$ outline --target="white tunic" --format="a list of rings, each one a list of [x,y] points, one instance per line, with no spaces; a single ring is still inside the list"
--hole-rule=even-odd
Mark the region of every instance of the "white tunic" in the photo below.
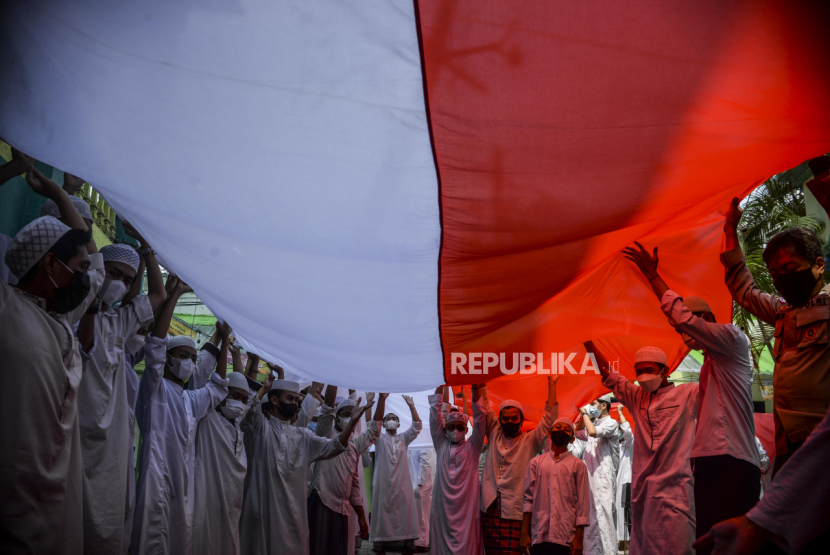
[[[632,481],[632,461],[634,442],[634,438],[631,428],[630,423],[626,422],[620,426],[622,431],[624,440],[621,444],[621,454],[619,466],[616,479],[616,498],[615,502],[617,517],[617,539],[620,541],[626,541],[630,539],[630,534],[625,524],[625,515],[622,506],[622,495],[623,485]]]
[[[479,458],[486,433],[486,418],[484,397],[472,404],[473,416],[473,431],[471,436],[458,444],[451,443],[445,434],[443,414],[441,416],[442,395],[429,395],[430,411],[430,428],[437,459],[430,528],[430,553],[434,555],[480,555],[484,554],[479,505],[480,489],[477,469]]]
[[[422,422],[416,421],[405,432],[392,435],[384,430],[377,439],[375,447],[375,471],[373,482],[372,520],[370,526],[371,541],[393,541],[418,538],[418,528],[415,504],[408,461],[408,446],[418,435],[422,428]]]
[[[589,509],[590,522],[584,533],[584,554],[589,555],[616,555],[618,547],[613,513],[616,489],[616,470],[613,462],[619,451],[618,425],[613,418],[607,416],[594,421],[597,437],[590,437],[584,429],[578,431],[577,436],[586,442],[583,460],[588,470],[590,491],[589,502]]]
[[[103,262],[100,254],[92,254],[90,258],[90,293],[74,311],[64,314],[46,313],[44,300],[0,282],[0,366],[3,370],[4,383],[0,390],[0,413],[3,423],[0,429],[0,553],[47,553],[76,554],[83,552],[82,458],[77,413],[77,390],[82,377],[82,363],[77,341],[72,330],[97,294],[104,279]]]
[[[695,539],[694,481],[689,458],[694,438],[695,419],[698,391],[698,384],[671,385],[649,394],[618,373],[612,373],[603,382],[629,410],[635,423],[635,435],[632,476],[632,529],[630,545],[630,555],[694,555],[692,544]]]
[[[196,555],[238,555],[240,551],[239,524],[242,507],[243,485],[247,469],[247,459],[243,442],[243,434],[239,426],[239,420],[229,421],[217,407],[198,423],[196,439],[196,450],[194,480],[194,509],[192,535],[192,552]]]
[[[83,376],[78,393],[78,410],[84,469],[83,483],[84,499],[84,545],[86,553],[125,553],[130,544],[124,545],[126,517],[130,508],[130,491],[136,475],[129,470],[132,453],[133,423],[128,383],[132,377],[137,380],[133,368],[125,363],[124,342],[153,319],[152,307],[147,296],[138,296],[129,304],[114,310],[105,304],[94,318],[95,345],[88,355],[84,356]]]
[[[163,554],[186,555],[191,553],[191,541],[194,506],[194,487],[195,441],[198,421],[212,411],[228,394],[227,381],[214,374],[205,388],[188,392],[180,386],[162,377],[166,359],[166,340],[148,336],[144,347],[145,367],[140,383],[136,409],[136,416],[143,439],[139,459],[139,473],[132,540],[130,552],[134,554]]]
[[[345,452],[345,447],[336,439],[328,439],[317,436],[307,428],[301,428],[274,417],[267,419],[263,416],[260,405],[255,404],[241,424],[243,431],[251,436],[252,454],[248,470],[249,486],[244,500],[240,524],[240,541],[242,553],[249,555],[306,555],[308,551],[307,490],[310,464],[314,461],[331,458]]]
[[[418,538],[415,542],[415,546],[429,547],[429,526],[435,467],[435,449],[409,450],[409,464],[412,481],[419,528]]]

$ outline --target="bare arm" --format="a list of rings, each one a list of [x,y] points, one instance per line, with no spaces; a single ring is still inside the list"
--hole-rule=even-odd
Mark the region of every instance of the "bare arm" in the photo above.
[[[0,166],[0,186],[11,179],[20,175],[26,172],[28,167],[34,166],[35,161],[29,158],[20,152],[13,148],[12,149],[12,160]]]
[[[357,404],[353,410],[351,419],[344,430],[338,435],[338,440],[343,447],[347,447],[351,434],[365,411],[371,409],[371,405],[368,404],[361,407],[360,405],[361,399],[358,397]]]
[[[192,290],[188,285],[181,280],[178,280],[173,290],[163,306],[158,317],[152,333],[152,337],[162,338],[166,338],[175,309],[177,302],[181,295]]]
[[[222,379],[226,379],[227,367],[227,360],[229,337],[232,330],[231,326],[225,322],[224,324],[217,322],[217,330],[219,331],[221,339],[221,346],[220,348],[215,371]]]
[[[740,207],[740,198],[734,197],[727,212],[724,224],[725,246],[727,251],[740,247],[740,243],[737,232],[737,228],[739,224],[742,213],[742,209]]]
[[[329,384],[326,389],[324,401],[327,406],[334,408],[335,406],[335,401],[338,387],[334,385]]]
[[[142,278],[146,268],[146,264],[144,258],[140,257],[139,267],[136,273],[135,279],[134,279],[130,288],[122,299],[122,305],[126,305],[131,303],[133,299],[140,295],[142,286]],[[155,311],[156,306],[152,306],[153,310]],[[165,290],[165,300],[167,295]]]
[[[247,374],[244,371],[244,366],[241,359],[241,354],[239,348],[234,345],[229,344],[228,348],[231,353],[233,369],[233,371],[245,375]]]
[[[384,415],[386,398],[389,396],[389,393],[379,393],[378,396],[377,404],[374,415],[374,420],[382,423]]]
[[[635,241],[636,247],[627,247],[621,252],[627,259],[633,261],[647,279],[658,299],[662,300],[663,296],[670,288],[659,275],[657,269],[659,261],[658,254],[658,247],[655,246],[651,255],[644,248],[640,243]]]
[[[419,416],[413,399],[409,396],[403,395],[403,397],[410,409],[413,424],[422,422]]]
[[[266,377],[264,383],[260,388],[257,393],[257,397],[261,400],[267,393],[272,387],[275,380],[274,374],[269,373]]]
[[[146,263],[147,270],[148,290],[147,296],[150,303],[154,310],[162,304],[166,299],[167,295],[162,275],[155,255],[146,239],[128,222],[124,221],[123,225],[126,234],[140,242],[142,248],[151,250],[142,257],[142,262]],[[140,282],[140,278],[136,280]]]
[[[26,178],[27,182],[34,192],[54,201],[60,210],[61,218],[64,224],[74,229],[80,229],[86,231],[89,229],[75,207],[72,203],[68,194],[54,181],[45,177],[41,172],[32,166],[27,169]],[[92,239],[90,233],[90,239],[86,246],[89,254],[94,254],[98,252],[97,247]]]
[[[589,340],[590,341],[584,342],[584,346],[587,352],[593,354],[597,363],[601,375],[604,381],[610,374],[610,363],[599,350],[593,342]]]
[[[584,407],[580,409],[582,421],[585,427],[587,434],[591,437],[597,437],[597,431],[590,417],[584,408]]]

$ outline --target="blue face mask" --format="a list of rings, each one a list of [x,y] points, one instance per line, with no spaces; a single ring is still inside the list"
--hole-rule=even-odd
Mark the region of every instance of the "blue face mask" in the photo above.
[[[591,406],[587,407],[587,408],[589,416],[593,419],[595,419],[600,416],[600,411],[597,407]]]
[[[308,424],[308,429],[312,431],[312,432],[316,432],[317,422],[313,422],[313,421]]]

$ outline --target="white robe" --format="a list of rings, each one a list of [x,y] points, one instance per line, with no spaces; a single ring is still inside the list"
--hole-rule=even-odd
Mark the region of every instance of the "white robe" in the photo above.
[[[418,538],[418,529],[415,504],[408,461],[408,446],[418,435],[422,428],[422,422],[416,421],[405,432],[392,435],[385,430],[379,436],[375,445],[375,473],[373,479],[373,492],[372,515],[370,526],[371,541],[387,542]]]
[[[328,439],[314,435],[308,428],[293,426],[288,422],[275,417],[268,419],[263,416],[260,405],[255,403],[241,424],[244,434],[250,434],[252,453],[248,470],[249,484],[244,500],[240,524],[240,541],[242,553],[246,555],[304,555],[308,554],[307,490],[309,475],[309,467],[313,461],[331,458],[345,452],[345,447],[336,439]]]
[[[166,360],[166,340],[148,336],[144,347],[145,369],[140,382],[136,410],[136,416],[143,439],[139,459],[139,473],[131,549],[132,555],[149,554],[161,554],[186,555],[190,553],[194,502],[195,439],[198,421],[212,411],[228,394],[227,381],[214,374],[204,389],[188,391],[162,376]]]
[[[194,509],[192,535],[192,554],[197,555],[240,555],[239,523],[242,507],[243,485],[247,469],[247,459],[243,442],[243,434],[239,425],[240,418],[230,422],[219,410],[215,409],[198,423],[196,439],[196,451],[194,477]]]
[[[576,436],[586,442],[583,459],[588,470],[590,490],[590,507],[589,512],[590,522],[584,533],[584,555],[616,555],[618,544],[615,527],[614,512],[616,481],[614,459],[618,457],[619,448],[618,425],[613,418],[607,416],[594,421],[597,437],[590,437],[584,429],[578,431]]]
[[[130,472],[132,453],[133,423],[128,381],[138,380],[132,367],[125,363],[124,342],[141,327],[153,320],[152,307],[147,296],[137,296],[130,304],[114,309],[104,306],[94,318],[95,343],[89,354],[84,356],[83,376],[78,393],[78,410],[82,452],[84,463],[83,487],[84,493],[84,548],[86,553],[125,553],[129,546],[129,536],[125,536],[126,517],[131,507],[130,492],[134,490],[135,474]]]
[[[694,439],[698,384],[671,385],[650,393],[631,383],[622,374],[612,373],[603,382],[629,410],[635,425],[634,431],[635,437],[632,464],[632,530],[630,544],[630,555],[694,555],[692,545],[695,540],[694,480],[689,457]]]
[[[416,546],[429,547],[429,526],[435,467],[435,449],[422,449],[409,451],[409,458],[410,472],[412,479],[419,529],[419,536],[415,542]]]
[[[484,553],[481,527],[479,478],[477,468],[486,433],[486,414],[484,397],[472,404],[473,416],[473,430],[471,436],[458,444],[451,443],[445,434],[443,414],[441,415],[442,396],[438,394],[429,396],[430,408],[430,429],[437,458],[430,527],[430,554],[435,555],[480,555]]]
[[[632,461],[634,442],[634,438],[631,428],[630,423],[626,422],[621,425],[624,442],[621,443],[621,454],[619,466],[616,479],[616,498],[615,502],[617,517],[617,539],[620,541],[626,541],[630,539],[630,534],[625,523],[625,516],[624,511],[621,505],[622,501],[622,493],[623,485],[627,483],[630,484],[632,479]]]
[[[100,288],[104,274],[101,254],[90,255],[90,293],[75,310],[65,314],[47,313],[42,299],[0,282],[0,365],[5,379],[0,391],[0,414],[3,424],[0,428],[0,491],[2,495],[0,506],[0,553],[57,553],[75,555],[83,552],[82,458],[77,412],[77,390],[82,377],[82,363],[77,341],[71,328],[83,315]]]

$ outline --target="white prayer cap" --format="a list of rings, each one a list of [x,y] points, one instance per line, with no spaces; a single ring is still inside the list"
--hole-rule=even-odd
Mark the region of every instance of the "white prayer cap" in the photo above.
[[[248,391],[248,383],[246,377],[242,373],[236,372],[231,372],[227,374],[227,378],[229,382],[229,387],[234,387],[242,389]]]
[[[282,390],[292,392],[298,394],[300,393],[299,383],[297,382],[282,379],[278,379],[274,381],[272,386],[271,391]]]
[[[335,414],[339,413],[340,410],[345,407],[352,406],[352,407],[356,406],[356,401],[349,399],[344,399],[337,404],[335,410]]]
[[[667,357],[664,351],[656,347],[651,346],[647,346],[638,350],[635,354],[635,364],[639,362],[655,362],[663,365],[667,365]]]
[[[20,280],[52,247],[70,228],[52,216],[44,216],[34,220],[18,232],[5,254],[5,263],[13,274]]]
[[[196,345],[194,340],[190,336],[182,335],[176,336],[169,336],[169,340],[166,347],[166,350],[169,351],[177,347],[184,346],[188,346],[196,350]]]
[[[83,219],[89,220],[93,220],[89,206],[85,200],[76,196],[70,196],[70,200]],[[51,216],[60,219],[61,214],[56,202],[49,200],[41,207],[40,216]]]
[[[523,407],[521,403],[511,399],[509,399],[502,402],[499,406],[499,414],[503,410],[507,408],[518,408],[523,414]]]
[[[460,421],[466,424],[468,420],[467,415],[460,412],[451,412],[447,414],[446,420],[446,424],[453,422]]]
[[[128,245],[122,244],[112,244],[102,247],[100,250],[104,262],[114,261],[115,262],[120,262],[129,265],[137,272],[139,267],[140,257],[134,248]]]
[[[689,310],[694,313],[705,312],[712,312],[711,308],[705,300],[700,297],[691,295],[683,298],[684,303]]]
[[[610,393],[598,397],[600,398],[596,399],[601,402],[607,403],[610,407],[611,401],[612,403]]]
[[[575,435],[575,427],[573,423],[569,418],[565,417],[559,417],[554,421],[553,425],[555,426],[556,424],[561,422],[566,424],[570,426],[573,435]]]

